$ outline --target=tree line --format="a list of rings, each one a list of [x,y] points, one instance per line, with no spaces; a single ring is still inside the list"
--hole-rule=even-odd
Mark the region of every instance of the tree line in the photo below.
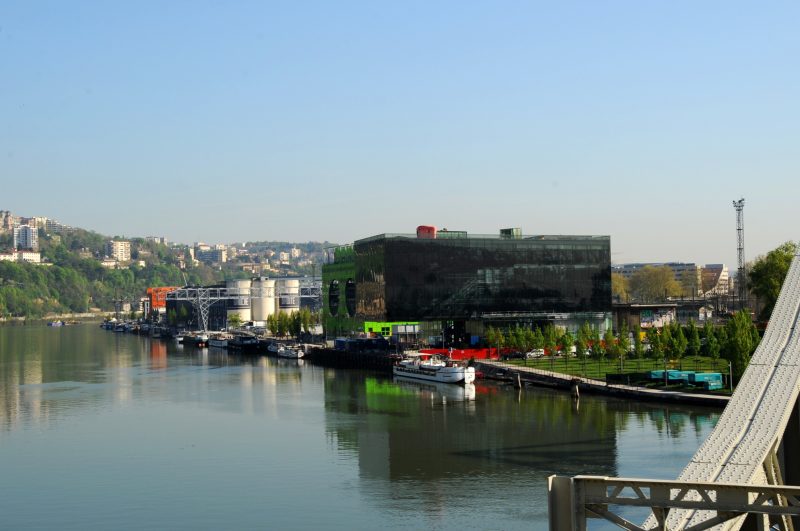
[[[737,312],[724,326],[715,326],[708,320],[701,328],[691,319],[686,327],[674,322],[661,328],[650,327],[643,330],[638,324],[631,330],[623,323],[616,335],[609,327],[602,336],[597,328],[585,323],[574,334],[551,324],[540,327],[487,328],[485,338],[488,346],[525,353],[541,350],[547,355],[553,356],[562,353],[567,361],[573,352],[578,358],[591,358],[603,361],[607,359],[664,359],[679,360],[685,357],[707,356],[716,362],[721,358],[731,362],[733,373],[736,378],[740,378],[761,338],[747,311]]]

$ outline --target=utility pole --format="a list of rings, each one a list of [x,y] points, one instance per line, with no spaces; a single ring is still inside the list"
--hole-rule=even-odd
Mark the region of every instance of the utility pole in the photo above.
[[[743,309],[747,307],[747,296],[746,275],[745,264],[744,241],[744,234],[743,211],[745,201],[743,197],[737,201],[733,201],[733,205],[736,211],[737,223],[737,241],[738,261],[737,284],[737,288],[739,303],[739,308]]]

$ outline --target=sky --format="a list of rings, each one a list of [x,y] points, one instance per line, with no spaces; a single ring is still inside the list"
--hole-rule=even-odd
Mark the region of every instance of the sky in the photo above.
[[[317,2],[219,1],[60,2],[0,0],[0,208],[25,216],[40,215],[109,235],[158,236],[185,243],[267,240],[349,242],[378,233],[411,233],[422,224],[493,235],[502,227],[520,227],[524,234],[609,234],[614,263],[678,261],[737,264],[735,200],[744,197],[745,247],[748,260],[800,235],[800,30],[800,2],[610,0],[542,2],[490,1]]]

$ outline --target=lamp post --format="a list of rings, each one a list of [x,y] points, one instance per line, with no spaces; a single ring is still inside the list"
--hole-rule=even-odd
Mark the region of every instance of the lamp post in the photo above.
[[[733,392],[733,387],[732,368],[732,363],[733,362],[729,361],[729,383],[731,395]]]

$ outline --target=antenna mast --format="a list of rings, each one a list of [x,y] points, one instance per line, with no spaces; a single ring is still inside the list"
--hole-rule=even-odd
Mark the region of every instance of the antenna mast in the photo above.
[[[737,201],[733,201],[733,205],[736,211],[737,223],[737,242],[738,260],[737,285],[739,308],[744,309],[747,305],[747,293],[744,245],[744,234],[743,211],[745,201],[743,197]]]

